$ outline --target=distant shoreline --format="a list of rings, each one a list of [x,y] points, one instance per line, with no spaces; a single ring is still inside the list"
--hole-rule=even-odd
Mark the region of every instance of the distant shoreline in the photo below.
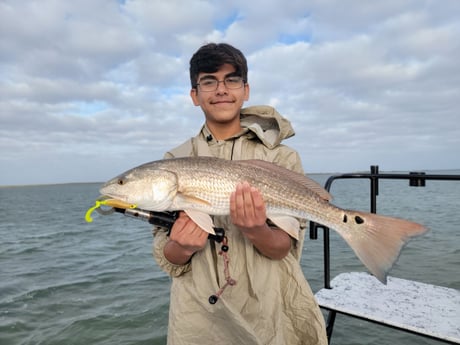
[[[11,188],[30,187],[53,186],[72,185],[78,185],[97,184],[102,184],[105,182],[63,182],[61,183],[46,183],[28,184],[8,185],[0,185],[0,189],[5,188]]]
[[[106,181],[102,181],[100,182],[70,182],[48,183],[20,184],[14,185],[0,185],[0,189],[5,188],[32,187],[47,186],[72,185],[95,184],[102,184]],[[434,169],[428,169],[396,170],[380,170],[379,173],[397,173],[420,172],[442,174],[457,174],[460,172],[460,168],[455,169],[442,169],[438,170]],[[362,170],[358,171],[338,172],[330,172],[306,173],[307,176],[328,176],[345,174],[352,173],[356,174],[363,173],[368,173],[370,170]]]

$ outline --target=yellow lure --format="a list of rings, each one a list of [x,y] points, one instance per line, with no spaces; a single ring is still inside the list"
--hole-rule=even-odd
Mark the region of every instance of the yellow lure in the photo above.
[[[100,199],[95,201],[95,205],[89,208],[85,214],[85,218],[86,222],[90,223],[94,219],[92,219],[91,215],[93,211],[99,209],[102,205],[113,207],[111,208],[116,208],[131,209],[136,208],[136,205],[127,203],[120,200],[114,199]]]

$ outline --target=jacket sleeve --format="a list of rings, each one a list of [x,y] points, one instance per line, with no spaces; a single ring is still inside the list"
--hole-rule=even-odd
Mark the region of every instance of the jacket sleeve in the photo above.
[[[167,233],[164,229],[157,227],[152,230],[154,238],[153,245],[153,255],[159,267],[169,275],[173,277],[177,277],[191,270],[191,263],[189,262],[184,265],[179,265],[173,264],[167,260],[164,254],[164,248],[166,244],[169,240]]]

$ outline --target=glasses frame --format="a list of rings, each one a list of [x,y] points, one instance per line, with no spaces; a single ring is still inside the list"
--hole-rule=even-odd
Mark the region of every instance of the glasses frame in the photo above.
[[[212,92],[216,91],[219,87],[219,84],[222,83],[224,84],[226,88],[230,90],[234,90],[242,88],[246,85],[246,80],[240,76],[235,75],[233,76],[228,76],[223,79],[224,80],[219,80],[215,78],[209,77],[205,77],[200,80],[200,82],[196,84],[197,89],[202,92]],[[207,81],[205,80],[216,82],[215,87],[215,88],[208,90],[203,90],[201,84],[202,81]],[[240,83],[242,84],[237,87],[230,87],[227,85],[228,79],[234,79],[236,78],[240,79]]]

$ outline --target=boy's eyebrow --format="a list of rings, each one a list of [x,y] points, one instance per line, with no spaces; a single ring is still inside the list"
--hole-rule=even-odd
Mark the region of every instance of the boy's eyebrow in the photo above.
[[[201,77],[197,80],[199,81],[207,79],[217,79],[215,76],[211,75],[205,75]]]
[[[199,81],[207,79],[213,79],[217,80],[217,78],[213,75],[212,75],[208,74],[210,75],[205,75],[200,78],[199,78],[198,82]],[[226,78],[236,76],[241,76],[235,71],[230,73],[229,73],[224,76],[224,78]]]

